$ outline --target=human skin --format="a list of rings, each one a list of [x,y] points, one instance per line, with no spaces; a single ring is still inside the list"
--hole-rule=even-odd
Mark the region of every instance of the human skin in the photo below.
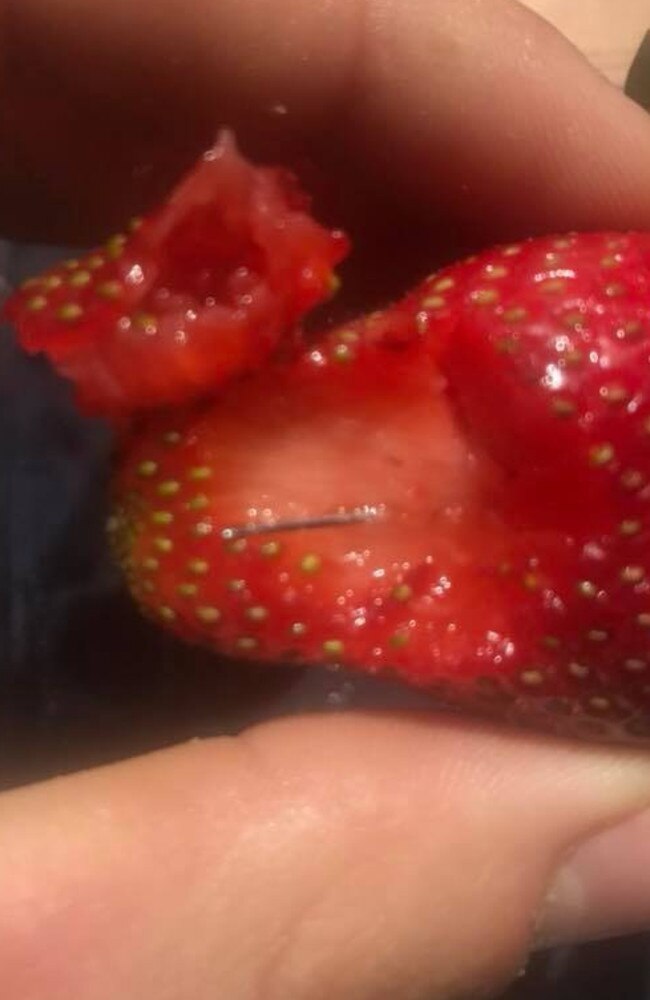
[[[274,721],[231,739],[206,740],[0,795],[0,964],[6,1000],[201,1000],[221,995],[229,1000],[314,1000],[332,996],[350,1000],[446,1000],[495,990],[522,965],[533,941],[570,941],[647,926],[650,919],[649,853],[650,757],[637,751],[572,744],[440,717],[355,714]],[[262,158],[301,163],[308,152],[322,213],[354,234],[361,265],[349,271],[350,296],[361,298],[387,275],[398,285],[467,246],[539,232],[577,228],[650,228],[650,133],[645,116],[599,76],[567,42],[521,6],[502,0],[337,0],[315,5],[296,0],[195,0],[189,18],[187,0],[134,5],[130,0],[0,0],[0,215],[7,236],[93,241],[154,199],[224,121],[235,128],[245,149]]]

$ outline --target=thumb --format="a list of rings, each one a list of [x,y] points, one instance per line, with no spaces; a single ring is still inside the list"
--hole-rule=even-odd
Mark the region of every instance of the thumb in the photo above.
[[[262,996],[267,1000],[378,1000],[451,998],[498,988],[523,962],[549,889],[571,850],[650,803],[650,761],[631,752],[572,745],[429,718],[362,715],[288,720],[265,725],[234,739],[196,742],[128,762],[8,793],[3,797],[0,830],[0,962],[6,1000],[205,1000],[218,996],[241,1000]]]

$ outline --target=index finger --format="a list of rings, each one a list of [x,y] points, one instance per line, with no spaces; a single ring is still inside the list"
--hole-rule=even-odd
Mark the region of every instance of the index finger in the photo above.
[[[162,0],[155,5],[119,0],[3,0],[5,69],[0,100],[0,213],[14,231],[90,239],[158,196],[223,121],[236,128],[247,152],[299,164],[307,156],[337,180],[328,190],[335,221],[355,229],[381,218],[409,218],[395,236],[406,241],[412,226],[444,231],[447,242],[468,242],[570,228],[650,227],[650,131],[643,113],[598,75],[565,39],[535,15],[512,0],[331,0],[326,4],[305,4],[300,0],[195,0],[189,13],[186,0]]]

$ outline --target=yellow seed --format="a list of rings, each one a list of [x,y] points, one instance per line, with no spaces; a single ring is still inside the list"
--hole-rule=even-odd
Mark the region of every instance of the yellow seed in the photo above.
[[[98,254],[94,254],[89,257],[86,262],[86,266],[92,270],[96,270],[104,266],[105,262],[104,258]]]
[[[222,616],[220,612],[215,606],[198,606],[195,612],[197,617],[203,622],[207,624],[212,624],[218,622]]]
[[[278,556],[281,550],[281,546],[279,542],[275,541],[264,542],[260,547],[260,554],[267,558],[272,558]]]
[[[96,293],[101,297],[110,300],[115,300],[121,295],[123,288],[119,282],[115,280],[111,280],[100,283],[96,287]]]
[[[151,460],[147,460],[140,463],[137,468],[137,472],[139,476],[147,478],[154,476],[158,469],[158,466],[156,462]]]
[[[334,361],[343,363],[348,362],[354,359],[356,355],[354,350],[347,343],[337,343],[332,350],[332,357]]]
[[[560,398],[552,399],[551,408],[554,414],[559,417],[568,417],[574,415],[576,412],[576,406],[572,401]]]
[[[245,538],[239,538],[234,540],[228,541],[225,544],[227,551],[233,554],[241,554],[247,549],[247,542]]]
[[[74,321],[80,318],[83,314],[83,309],[76,303],[65,303],[58,308],[56,314],[59,319],[63,321]]]
[[[116,259],[122,254],[127,237],[122,234],[117,234],[113,236],[106,242],[105,247],[107,256],[111,259]]]
[[[58,275],[50,275],[44,279],[42,283],[44,288],[48,291],[54,290],[60,287],[63,282],[62,278]]]
[[[441,309],[446,305],[446,301],[444,297],[440,295],[431,295],[423,299],[421,304],[424,309]]]
[[[639,489],[642,487],[645,481],[643,474],[637,470],[627,470],[621,475],[620,479],[621,485],[626,489],[632,491]]]
[[[471,301],[480,306],[488,305],[496,303],[499,299],[499,292],[495,289],[486,289],[480,288],[473,291],[470,295]]]
[[[495,343],[496,350],[501,354],[510,355],[515,354],[519,349],[519,343],[514,337],[499,337]]]
[[[584,322],[585,318],[583,313],[573,311],[566,314],[562,317],[562,321],[565,326],[571,329],[575,329],[581,326]]]
[[[170,538],[162,537],[156,537],[154,540],[154,544],[158,551],[165,553],[170,553],[173,549],[173,544]]]
[[[181,596],[186,597],[191,597],[195,596],[198,592],[198,586],[193,583],[182,583],[177,587],[177,591]]]
[[[187,563],[187,567],[190,572],[196,575],[204,575],[208,573],[210,567],[208,561],[201,559],[192,559]]]
[[[622,258],[618,255],[607,255],[601,259],[600,263],[602,267],[606,269],[610,269],[618,266],[621,262]]]
[[[522,579],[523,586],[530,591],[535,591],[539,589],[540,585],[540,580],[538,576],[534,573],[526,573]]]
[[[246,609],[245,616],[251,621],[256,622],[260,622],[264,621],[269,617],[269,613],[267,609],[261,606],[254,606]]]
[[[502,254],[507,257],[515,256],[521,253],[522,247],[519,245],[510,245],[502,248]]]
[[[542,638],[542,644],[545,648],[554,650],[560,648],[561,644],[560,640],[558,637],[551,635],[547,635]]]
[[[574,677],[580,679],[584,679],[588,676],[590,672],[588,667],[577,662],[571,662],[568,667],[569,673]]]
[[[147,571],[156,571],[160,565],[159,560],[153,557],[147,557],[142,562],[142,568]]]
[[[650,628],[650,613],[641,613],[637,615],[636,621],[639,625],[644,628]]]
[[[638,534],[641,529],[641,522],[637,520],[630,520],[632,519],[622,521],[619,526],[619,531],[621,535],[628,536],[632,536]]]
[[[359,333],[351,329],[345,329],[337,332],[337,337],[340,342],[350,344],[358,343],[360,339]]]
[[[199,481],[209,479],[213,474],[213,470],[208,466],[197,466],[191,468],[188,473],[188,478],[193,481]]]
[[[617,283],[613,283],[608,285],[605,289],[605,293],[607,297],[612,298],[619,297],[624,294],[626,290],[624,285]]]
[[[598,587],[593,582],[584,580],[577,585],[577,590],[579,595],[586,598],[591,599],[596,597],[598,593]]]
[[[522,307],[513,307],[504,311],[502,317],[505,322],[510,323],[518,322],[526,318],[528,314],[527,310]]]
[[[595,467],[603,466],[611,462],[614,457],[615,453],[613,446],[607,443],[603,443],[592,447],[589,452],[589,460],[591,465]]]
[[[210,521],[204,520],[194,524],[191,529],[192,533],[195,537],[202,538],[211,535],[214,529],[213,525]],[[229,543],[225,546],[231,551],[234,550],[230,547],[236,543]]]
[[[528,669],[521,672],[520,679],[526,686],[537,687],[543,683],[544,679],[542,672],[536,669]]]
[[[344,645],[342,641],[335,639],[331,639],[324,642],[322,647],[325,654],[329,656],[340,656],[344,651]]]
[[[78,270],[72,274],[68,280],[69,285],[76,288],[80,288],[88,285],[91,281],[91,274],[86,270]]]
[[[600,391],[600,395],[608,404],[615,405],[625,402],[629,399],[629,394],[623,386],[613,385],[603,386]]]
[[[558,250],[569,249],[573,244],[573,240],[566,238],[562,238],[554,241],[553,243],[553,247]]]
[[[332,272],[329,276],[327,284],[330,297],[334,297],[340,289],[342,283],[340,277],[336,273]]]
[[[245,580],[241,579],[230,579],[227,584],[228,590],[234,593],[240,592],[244,590],[246,586]]]
[[[623,583],[636,584],[642,581],[645,576],[645,571],[643,567],[636,565],[628,565],[623,568],[620,573],[620,578]]]
[[[599,696],[594,696],[589,699],[589,703],[590,707],[597,711],[607,711],[611,706],[609,699]]]
[[[640,321],[632,320],[624,324],[621,331],[623,336],[622,339],[636,339],[643,331],[643,327]]]
[[[166,480],[157,485],[156,491],[161,496],[172,496],[178,493],[180,489],[180,483],[175,480]]]
[[[35,312],[40,311],[47,307],[48,301],[44,295],[35,295],[28,300],[26,304],[28,310]]]
[[[633,658],[624,660],[624,665],[627,670],[631,672],[641,672],[645,670],[647,666],[646,662],[644,660]]]
[[[301,636],[305,634],[308,630],[306,624],[301,622],[293,622],[290,628],[290,632],[296,636]]]
[[[487,278],[497,280],[507,276],[509,272],[507,266],[488,264],[485,269],[485,274]]]
[[[161,606],[158,610],[161,618],[166,621],[170,622],[176,620],[176,614],[174,610],[168,606]]]
[[[408,584],[402,583],[394,586],[391,592],[393,598],[400,602],[407,602],[413,595],[413,590]]]
[[[313,553],[311,553],[304,556],[301,561],[300,566],[301,570],[306,573],[315,573],[322,567],[322,560],[320,556]]]
[[[209,498],[204,494],[198,494],[187,503],[187,507],[189,510],[196,511],[204,509],[209,506]]]
[[[155,592],[155,587],[152,581],[148,580],[144,580],[141,585],[142,589],[145,593],[151,593]]]
[[[589,641],[600,643],[607,641],[609,637],[607,632],[603,630],[599,629],[592,629],[587,632],[586,636]]]
[[[565,291],[567,287],[567,282],[565,279],[557,278],[550,278],[540,282],[539,287],[540,291],[545,294],[556,294]]]
[[[395,632],[389,639],[391,647],[397,649],[405,647],[409,643],[410,635],[408,632]]]
[[[244,651],[251,651],[257,648],[258,642],[255,638],[249,637],[241,637],[236,640],[235,645],[237,649]]]
[[[62,266],[68,270],[73,270],[77,269],[80,265],[78,259],[70,259],[63,262]]]
[[[162,439],[164,444],[171,446],[175,445],[181,442],[182,436],[179,432],[175,431],[169,431],[163,434]]]
[[[578,349],[572,349],[565,352],[562,359],[565,365],[574,367],[580,365],[584,359],[583,353]]]
[[[443,277],[435,282],[432,287],[432,290],[437,293],[439,293],[447,291],[454,287],[455,287],[455,280],[450,277]]]
[[[157,525],[168,525],[172,523],[174,519],[173,514],[168,511],[161,510],[155,511],[151,514],[151,522]]]
[[[133,324],[146,333],[151,335],[156,333],[158,329],[158,323],[156,317],[151,314],[143,313],[138,313],[133,318]]]
[[[128,227],[129,231],[133,232],[140,228],[143,221],[142,217],[136,216],[130,220]]]

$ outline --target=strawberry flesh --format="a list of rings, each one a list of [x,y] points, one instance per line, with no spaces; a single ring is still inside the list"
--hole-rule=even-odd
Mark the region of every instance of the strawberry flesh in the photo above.
[[[181,403],[213,391],[236,375],[260,365],[305,312],[330,295],[334,286],[332,268],[347,253],[347,242],[342,233],[321,228],[307,213],[308,202],[285,171],[252,168],[238,153],[230,136],[225,133],[155,213],[134,225],[131,233],[112,237],[104,247],[27,282],[7,303],[6,314],[17,327],[21,345],[30,353],[45,352],[59,372],[74,383],[79,404],[86,412],[112,416]]]

